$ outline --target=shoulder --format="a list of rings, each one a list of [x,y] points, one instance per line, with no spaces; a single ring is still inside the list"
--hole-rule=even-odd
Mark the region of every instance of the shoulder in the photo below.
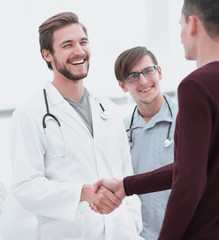
[[[215,61],[217,62],[212,62],[205,65],[195,70],[187,76],[182,80],[179,86],[179,88],[189,85],[198,86],[206,88],[217,87],[219,86],[219,80],[218,82],[219,74],[219,70],[218,72],[219,66],[219,61]]]
[[[40,112],[43,108],[44,107],[41,107],[45,105],[44,100],[43,89],[39,89],[41,90],[36,91],[33,95],[29,97],[18,105],[17,106],[14,111],[12,116],[13,118],[16,116],[28,116],[35,115],[39,114],[39,110]],[[45,106],[45,110],[46,112],[46,108]]]
[[[130,124],[131,120],[132,114],[129,115],[123,119],[123,122],[126,130],[129,129]]]
[[[170,97],[166,94],[163,94],[167,100],[171,109],[172,112],[174,116],[177,114],[178,110],[178,105],[177,100],[175,100]]]

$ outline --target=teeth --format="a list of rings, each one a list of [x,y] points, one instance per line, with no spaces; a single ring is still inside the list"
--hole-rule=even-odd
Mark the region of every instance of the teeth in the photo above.
[[[141,90],[139,91],[143,92],[146,92],[152,89],[152,87],[149,87],[149,88]]]
[[[85,62],[84,59],[83,60],[73,61],[75,62],[70,62],[70,64],[74,65],[83,64]]]

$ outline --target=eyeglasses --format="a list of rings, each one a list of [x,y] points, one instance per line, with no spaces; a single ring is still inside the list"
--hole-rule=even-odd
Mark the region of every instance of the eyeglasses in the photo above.
[[[140,74],[141,74],[145,77],[151,76],[152,75],[156,73],[157,69],[157,65],[153,65],[155,66],[148,67],[144,69],[140,72],[134,72],[129,75],[128,76],[125,80],[129,83],[135,82],[139,80],[140,78]]]

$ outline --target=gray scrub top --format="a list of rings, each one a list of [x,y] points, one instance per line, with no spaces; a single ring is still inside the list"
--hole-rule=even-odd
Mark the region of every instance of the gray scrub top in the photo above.
[[[169,97],[165,95],[171,109],[173,117],[172,118],[167,104],[165,100],[164,100],[160,110],[147,124],[136,109],[132,127],[133,131],[132,136],[132,146],[130,150],[131,152],[133,169],[135,174],[147,172],[168,164],[174,161],[174,140],[169,147],[164,147],[164,142],[167,137],[169,123],[172,122],[170,137],[173,141],[175,124],[175,120],[178,110],[178,105]],[[170,192],[170,190],[166,191],[162,191],[143,195],[139,195],[142,203],[143,230],[140,236],[150,240],[157,240],[162,224],[166,207]],[[131,115],[124,119],[126,130],[129,129],[131,119]],[[127,131],[128,137],[131,131]]]

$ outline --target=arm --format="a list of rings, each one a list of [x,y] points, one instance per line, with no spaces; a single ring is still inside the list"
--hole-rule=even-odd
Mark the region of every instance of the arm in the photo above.
[[[134,194],[144,194],[158,191],[167,190],[171,188],[172,183],[173,167],[174,163],[172,163],[165,166],[147,173],[139,174],[131,176],[126,177],[123,181],[124,183],[124,189],[127,196]]]
[[[12,186],[12,191],[17,201],[23,206],[31,212],[35,214],[63,220],[74,221],[78,205],[80,201],[80,197],[82,185],[70,183],[61,183],[45,177],[45,160],[44,160],[46,153],[43,138],[35,120],[29,112],[28,110],[20,108],[14,111],[11,121],[10,136],[10,147],[12,166],[13,181]]]
[[[133,175],[126,177],[123,179],[102,179],[95,183],[94,186],[94,191],[97,192],[100,186],[104,186],[112,192],[118,197],[122,200],[124,198],[131,195],[136,194],[141,195],[139,194],[144,194],[159,191],[170,189],[172,184],[173,165],[175,165],[172,163],[165,166],[147,173]]]

